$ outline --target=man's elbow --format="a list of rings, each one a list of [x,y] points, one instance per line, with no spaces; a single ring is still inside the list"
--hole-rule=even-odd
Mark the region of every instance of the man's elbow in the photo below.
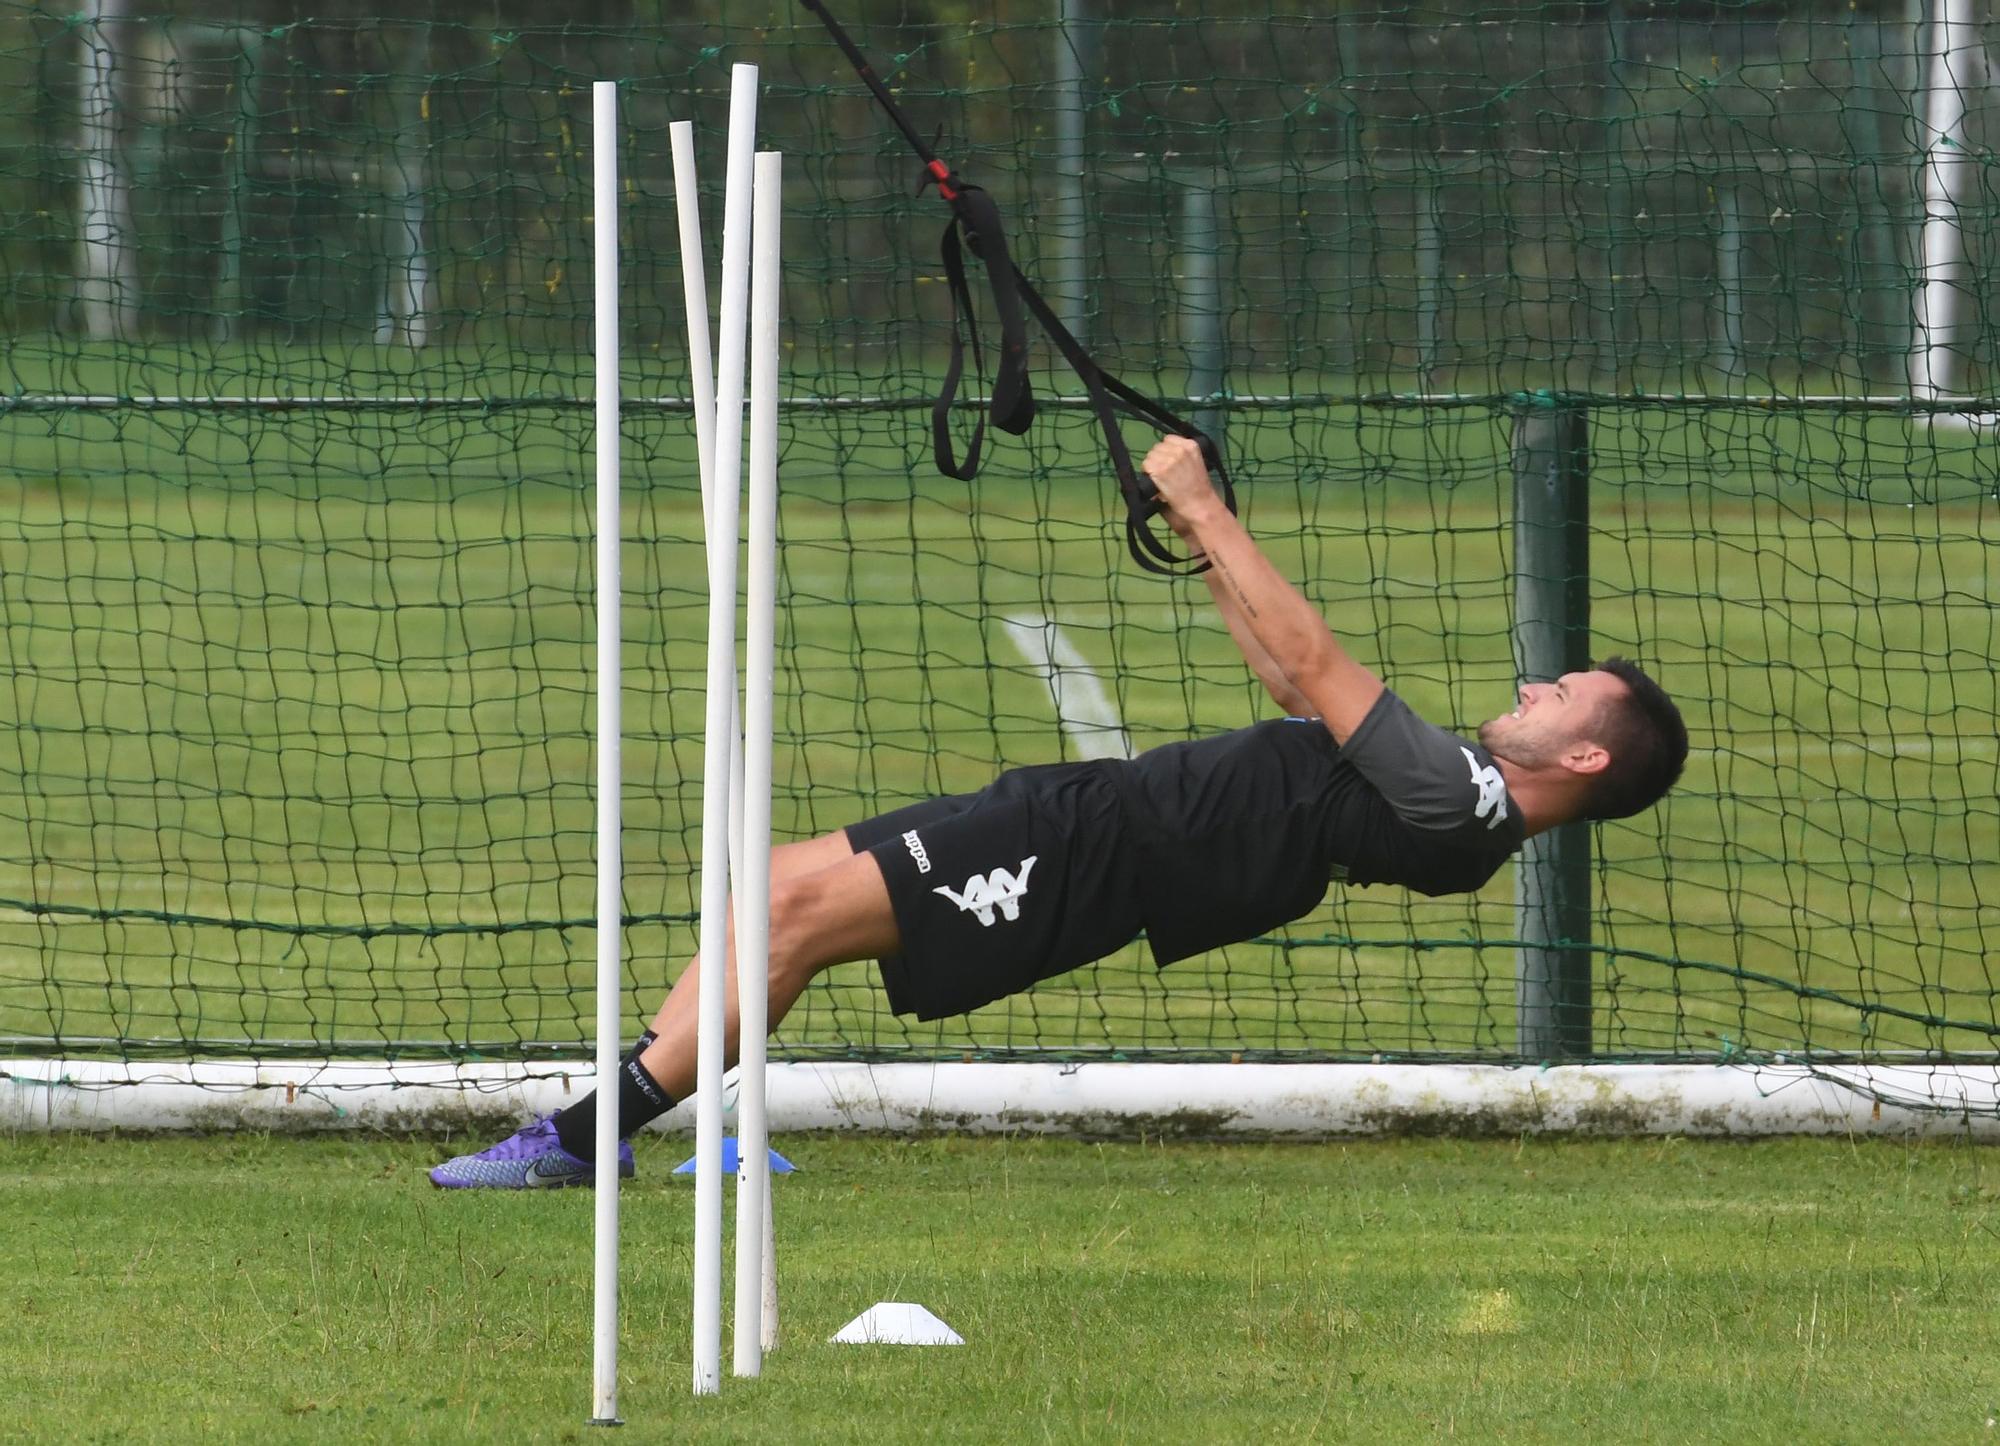
[[[1375,675],[1336,648],[1287,680],[1304,699],[1308,715],[1322,719],[1338,741],[1344,743],[1384,692],[1384,683]]]
[[[1289,716],[1299,718],[1313,718],[1319,716],[1319,711],[1305,694],[1288,683],[1278,683],[1269,688],[1275,702]]]
[[[1317,717],[1318,711],[1307,692],[1277,658],[1264,652],[1261,657],[1253,659],[1253,670],[1273,700],[1287,715],[1295,717]]]
[[[1297,665],[1285,671],[1285,684],[1316,714],[1324,714],[1326,701],[1337,695],[1344,681],[1339,657],[1329,651],[1316,649],[1308,656],[1300,659]]]

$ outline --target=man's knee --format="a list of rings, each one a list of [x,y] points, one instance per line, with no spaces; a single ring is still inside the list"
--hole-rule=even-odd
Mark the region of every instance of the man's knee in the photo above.
[[[817,966],[810,956],[810,942],[823,922],[827,892],[815,873],[773,879],[770,900],[769,958],[772,973],[786,972],[810,976]]]
[[[772,971],[788,971],[801,980],[831,964],[893,951],[896,933],[893,915],[880,872],[870,857],[850,853],[846,859],[830,867],[772,882],[771,898],[770,955]]]
[[[833,865],[852,855],[853,849],[844,830],[780,845],[773,849],[771,869],[774,891],[779,882],[812,873]]]

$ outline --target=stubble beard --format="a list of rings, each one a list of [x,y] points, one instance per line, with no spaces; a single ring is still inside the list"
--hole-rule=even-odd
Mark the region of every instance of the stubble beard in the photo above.
[[[1486,721],[1478,729],[1478,740],[1494,757],[1524,768],[1543,767],[1557,759],[1561,752],[1560,746],[1539,728],[1509,716]]]

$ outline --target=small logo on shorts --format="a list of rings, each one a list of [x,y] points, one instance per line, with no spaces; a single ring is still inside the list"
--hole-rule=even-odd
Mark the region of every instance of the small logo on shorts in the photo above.
[[[927,874],[933,868],[926,849],[916,830],[904,832],[902,839],[918,869],[920,874]]]
[[[1027,891],[1028,877],[1039,856],[1030,856],[1021,861],[1017,874],[998,867],[984,876],[975,874],[967,881],[962,892],[946,887],[937,887],[932,891],[946,897],[962,911],[973,913],[983,927],[991,927],[995,921],[996,906],[1002,919],[1013,922],[1019,918],[1020,901]]]

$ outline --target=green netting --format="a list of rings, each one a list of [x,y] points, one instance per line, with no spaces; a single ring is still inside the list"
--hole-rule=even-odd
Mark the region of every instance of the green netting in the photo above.
[[[788,838],[1098,744],[1074,662],[1057,701],[1043,659],[1081,658],[1139,747],[1244,723],[1268,711],[1200,592],[1133,569],[1089,419],[1057,407],[967,487],[934,475],[925,414],[947,335],[934,246],[943,214],[831,45],[787,5],[653,7],[334,9],[300,22],[273,6],[65,9],[0,4],[0,1035],[11,1049],[231,1054],[574,1052],[591,1026],[592,939],[589,81],[625,81],[626,604],[627,937],[634,1029],[693,948],[705,599],[665,122],[697,120],[714,216],[729,64],[764,65],[764,142],[788,153],[777,830]],[[1590,412],[1593,646],[1652,664],[1687,708],[1696,753],[1666,808],[1596,832],[1596,1043],[1606,1056],[1993,1054],[2000,1004],[1987,960],[2000,926],[1987,866],[2000,839],[1993,596],[2000,465],[1981,417],[1993,358],[1991,103],[1969,93],[1952,215],[1966,252],[1944,383],[1970,401],[1905,404],[1923,279],[1925,30],[1898,0],[1807,23],[1774,6],[1343,7],[1324,17],[1249,6],[1041,8],[853,4],[846,17],[964,172],[1000,194],[1026,260],[1110,364],[1143,385],[1200,399],[1225,434],[1252,528],[1355,646],[1427,715],[1466,729],[1503,708],[1514,680],[1511,419],[1558,399]],[[1154,974],[1137,950],[966,1019],[915,1029],[888,1016],[866,965],[835,972],[786,1021],[780,1053],[1507,1057],[1516,1047],[1512,871],[1471,900],[1341,890],[1290,930]]]

